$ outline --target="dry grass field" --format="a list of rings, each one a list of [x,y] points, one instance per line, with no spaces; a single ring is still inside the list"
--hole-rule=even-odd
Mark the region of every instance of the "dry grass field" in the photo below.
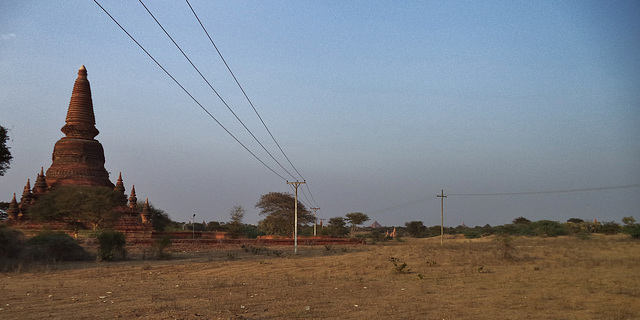
[[[586,240],[570,237],[546,238],[518,238],[446,239],[442,247],[439,238],[393,241],[374,245],[301,247],[295,257],[290,246],[248,250],[238,247],[187,252],[173,247],[173,260],[139,260],[105,263],[63,263],[25,271],[0,274],[0,319],[362,319],[640,319],[640,242],[621,236],[595,236]],[[132,257],[141,257],[132,250]]]

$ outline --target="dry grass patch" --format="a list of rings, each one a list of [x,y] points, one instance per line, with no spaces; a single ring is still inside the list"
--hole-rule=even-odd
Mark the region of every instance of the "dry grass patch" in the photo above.
[[[196,252],[172,252],[173,261],[134,261],[86,264],[74,270],[74,264],[65,264],[44,271],[0,274],[0,318],[19,319],[63,318],[68,319],[325,319],[498,319],[635,319],[640,318],[640,278],[636,271],[640,261],[640,243],[623,236],[602,236],[586,240],[568,237],[550,238],[488,238],[469,240],[460,239],[450,240],[440,247],[439,239],[411,239],[403,243],[393,242],[367,246],[301,247],[296,257],[289,247],[267,247],[257,253],[238,247]],[[399,273],[397,266],[407,264]]]

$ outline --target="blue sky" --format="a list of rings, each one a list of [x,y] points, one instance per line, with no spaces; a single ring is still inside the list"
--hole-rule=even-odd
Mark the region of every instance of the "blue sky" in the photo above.
[[[455,196],[462,194],[567,190],[640,184],[640,3],[633,1],[252,1],[215,2],[191,0],[192,5],[273,135],[308,183],[304,204],[322,207],[318,215],[324,219],[360,210],[384,225],[400,225],[416,219],[433,226],[440,223],[440,202],[435,195],[445,189],[445,225],[507,224],[516,217],[562,221],[574,217],[618,222],[630,214],[640,220],[640,188],[510,196]],[[0,124],[10,129],[13,166],[0,180],[0,200],[9,201],[13,192],[20,193],[28,177],[34,180],[41,167],[49,168],[54,144],[59,138],[77,69],[85,64],[91,84],[96,121],[113,182],[121,171],[128,193],[134,183],[140,200],[146,198],[177,220],[186,221],[195,212],[198,221],[228,221],[230,209],[237,204],[247,208],[246,222],[253,223],[260,219],[254,206],[262,193],[291,191],[285,180],[295,181],[268,157],[221,103],[137,1],[104,1],[99,1],[185,88],[246,146],[285,179],[280,178],[256,160],[211,119],[92,1],[29,2],[4,0],[0,7]],[[231,107],[285,168],[296,175],[274,144],[215,52],[185,2],[145,1],[147,6]]]

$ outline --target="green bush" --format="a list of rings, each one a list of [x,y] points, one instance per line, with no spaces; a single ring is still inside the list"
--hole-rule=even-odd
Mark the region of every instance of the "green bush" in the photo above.
[[[165,235],[164,236],[156,240],[153,245],[153,251],[157,259],[169,259],[171,258],[171,254],[165,251],[166,249],[172,245],[172,241],[170,237],[171,236]]]
[[[21,256],[23,260],[32,261],[75,261],[90,260],[91,256],[70,236],[63,232],[44,231],[26,241],[26,246]]]
[[[111,261],[118,260],[126,258],[126,251],[125,247],[126,243],[126,238],[124,234],[116,231],[110,230],[106,230],[108,231],[103,231],[97,234],[97,240],[99,244],[97,260],[102,261]]]
[[[471,229],[468,229],[463,231],[464,236],[468,239],[480,238],[482,234],[480,231],[475,230]]]
[[[531,223],[532,227],[534,231],[538,236],[542,236],[555,237],[561,235],[565,235],[569,233],[565,225],[555,221],[545,220],[541,220]]]
[[[535,236],[536,234],[532,227],[530,223],[528,224],[508,224],[495,227],[495,233],[499,235],[508,235],[529,236]]]
[[[632,217],[624,217],[622,221],[625,225],[626,226],[622,227],[622,232],[628,234],[633,238],[640,239],[640,224],[635,222],[637,221]]]
[[[0,227],[0,259],[10,259],[17,258],[22,250],[24,245],[24,237],[22,232],[8,228],[4,227]]]
[[[13,270],[19,267],[21,263],[19,257],[24,247],[24,235],[19,231],[4,227],[0,227],[0,272],[4,272]]]
[[[622,227],[618,224],[612,221],[613,222],[607,222],[603,223],[601,227],[599,228],[598,232],[601,233],[608,235],[612,235],[620,233],[622,229]]]

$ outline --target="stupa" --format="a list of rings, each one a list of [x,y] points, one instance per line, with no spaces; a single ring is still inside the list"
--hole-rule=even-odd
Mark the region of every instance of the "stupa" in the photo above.
[[[87,79],[87,71],[84,65],[79,69],[77,78],[75,82],[66,118],[66,123],[61,130],[66,136],[56,142],[52,157],[52,164],[46,173],[46,182],[49,188],[62,185],[104,186],[114,188],[114,184],[109,179],[109,174],[104,166],[105,162],[104,150],[100,142],[94,138],[100,133],[95,126],[95,120],[90,85]]]
[[[126,200],[125,189],[121,172],[115,185],[110,181],[108,172],[105,168],[105,157],[103,147],[99,141],[94,138],[100,133],[95,125],[95,119],[90,85],[87,76],[87,71],[84,65],[79,68],[77,77],[75,81],[66,117],[66,123],[60,130],[66,135],[58,140],[53,148],[52,163],[45,175],[43,167],[38,175],[32,190],[30,180],[28,178],[18,205],[14,195],[7,212],[9,223],[29,222],[29,208],[37,202],[39,198],[57,187],[68,185],[92,187],[108,187],[122,194]],[[134,187],[128,205],[114,209],[122,214],[114,228],[125,233],[147,231],[151,229],[148,207],[146,212],[139,212]]]

